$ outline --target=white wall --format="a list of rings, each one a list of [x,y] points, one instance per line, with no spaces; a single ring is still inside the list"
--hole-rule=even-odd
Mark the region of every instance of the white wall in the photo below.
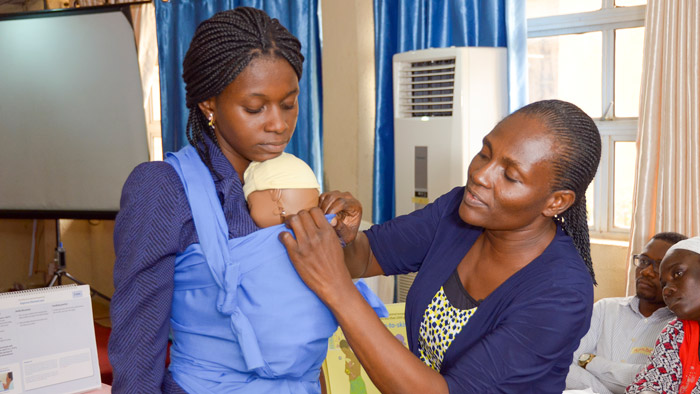
[[[373,6],[371,0],[351,0],[345,1],[321,0],[323,19],[323,43],[322,62],[323,72],[324,183],[325,190],[335,190],[348,191],[361,201],[364,211],[363,217],[367,220],[371,220],[375,106],[374,41]]]
[[[594,294],[595,300],[608,297],[616,297],[625,296],[626,286],[627,260],[628,250],[627,241],[622,242],[618,241],[609,242],[597,240],[593,240],[591,244],[591,253],[598,286],[596,286]]]

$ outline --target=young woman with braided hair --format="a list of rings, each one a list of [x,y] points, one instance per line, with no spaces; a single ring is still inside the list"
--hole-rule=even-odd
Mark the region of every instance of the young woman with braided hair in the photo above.
[[[362,210],[359,202],[346,192],[322,194],[320,208],[302,211],[286,220],[297,239],[286,233],[279,235],[301,277],[333,312],[353,350],[377,387],[384,393],[562,393],[572,355],[589,326],[593,301],[593,280],[584,192],[596,173],[601,153],[600,135],[592,119],[573,104],[556,100],[532,103],[502,120],[483,140],[483,147],[470,163],[466,186],[456,188],[422,209],[357,233]],[[411,273],[418,272],[407,298],[406,321],[410,351],[401,346],[378,320],[352,287],[350,278]],[[328,225],[322,213],[337,212],[347,220],[334,229]],[[343,250],[337,241],[337,233],[350,242]]]
[[[259,10],[243,7],[218,13],[199,25],[183,62],[188,112],[187,134],[190,145],[161,162],[144,163],[135,168],[124,185],[120,211],[115,224],[115,291],[112,302],[112,335],[108,346],[114,375],[113,392],[220,393],[320,393],[319,374],[327,347],[327,338],[336,330],[337,322],[316,296],[302,283],[287,261],[288,272],[245,266],[246,255],[239,253],[240,241],[260,233],[247,208],[242,187],[244,173],[252,161],[262,162],[280,156],[293,134],[298,114],[297,100],[303,60],[299,41],[276,20]],[[254,307],[260,298],[288,295],[293,285],[294,296],[267,305],[307,311],[289,321],[287,312]],[[255,269],[266,294],[248,283]],[[164,368],[169,334],[172,338],[169,369]]]

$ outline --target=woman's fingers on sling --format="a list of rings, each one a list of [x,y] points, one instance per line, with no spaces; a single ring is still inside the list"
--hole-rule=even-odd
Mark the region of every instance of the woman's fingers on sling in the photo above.
[[[337,214],[340,216],[344,216],[347,214],[356,214],[357,211],[361,212],[361,206],[357,200],[349,193],[336,191],[330,191],[332,192],[323,193],[319,199],[319,206],[322,211],[328,214]]]
[[[338,213],[336,212],[332,212],[330,208],[333,203],[339,196],[341,192],[335,191],[330,192],[322,193],[319,198],[319,206],[322,211],[326,213]]]
[[[312,210],[300,212],[298,218],[304,230],[304,240],[297,240],[301,244],[307,245],[311,247],[318,247],[328,235],[330,232],[335,238],[335,233],[334,231],[328,222],[322,210],[318,208],[312,208]]]
[[[288,216],[285,221],[286,225],[293,231],[297,243],[301,243],[305,239],[307,238],[306,231],[306,227],[305,222],[309,221],[310,217],[308,211],[303,210],[296,213],[298,214]]]
[[[306,284],[323,299],[334,286],[338,278],[342,276],[345,269],[345,275],[349,280],[349,275],[343,263],[343,253],[334,230],[328,222],[322,210],[318,208],[314,208],[309,211],[302,211],[293,217],[287,218],[288,226],[296,233],[296,240],[288,233],[281,233],[280,239],[287,249],[290,257],[297,271]]]
[[[286,220],[287,226],[292,229],[296,238],[295,242],[291,234],[285,235],[280,235],[280,239],[285,246],[296,244],[296,251],[304,253],[303,249],[310,246],[317,245],[321,240],[321,228],[325,227],[326,231],[331,228],[327,221],[323,212],[318,208],[313,208],[309,211],[303,210],[296,214],[289,216]]]
[[[317,228],[320,229],[327,227],[330,227],[324,213],[321,209],[317,208],[313,208],[308,211],[315,223]]]
[[[294,238],[289,231],[283,231],[277,236],[280,241],[285,247],[290,255],[291,256],[294,251],[295,251],[297,246],[297,242]]]
[[[321,195],[319,202],[319,206],[323,212],[337,214],[331,223],[339,237],[340,237],[344,244],[348,244],[354,241],[361,221],[362,213],[362,206],[360,202],[349,193],[345,192],[332,191]]]

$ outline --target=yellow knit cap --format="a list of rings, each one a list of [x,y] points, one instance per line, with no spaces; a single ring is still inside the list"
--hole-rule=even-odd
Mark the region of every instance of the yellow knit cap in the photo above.
[[[312,170],[304,161],[289,153],[283,152],[279,157],[261,162],[251,162],[244,174],[244,181],[243,190],[246,200],[249,194],[255,191],[274,189],[289,189],[314,188],[320,191],[320,187],[315,175]]]

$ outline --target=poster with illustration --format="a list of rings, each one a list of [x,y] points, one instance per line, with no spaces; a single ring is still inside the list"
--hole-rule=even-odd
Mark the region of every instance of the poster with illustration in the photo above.
[[[75,286],[67,285],[4,293],[0,293],[0,394],[10,393],[17,394],[28,392],[46,394],[60,394],[84,392],[101,387],[101,379],[95,338],[90,289],[88,285]]]
[[[329,340],[329,348],[326,360],[323,367],[326,380],[326,393],[331,394],[380,394],[379,390],[373,385],[369,377],[362,367],[346,340],[340,327]],[[384,324],[399,342],[408,347],[406,336],[406,331],[404,313],[405,303],[398,303],[385,305],[390,315],[386,318],[381,319]]]

